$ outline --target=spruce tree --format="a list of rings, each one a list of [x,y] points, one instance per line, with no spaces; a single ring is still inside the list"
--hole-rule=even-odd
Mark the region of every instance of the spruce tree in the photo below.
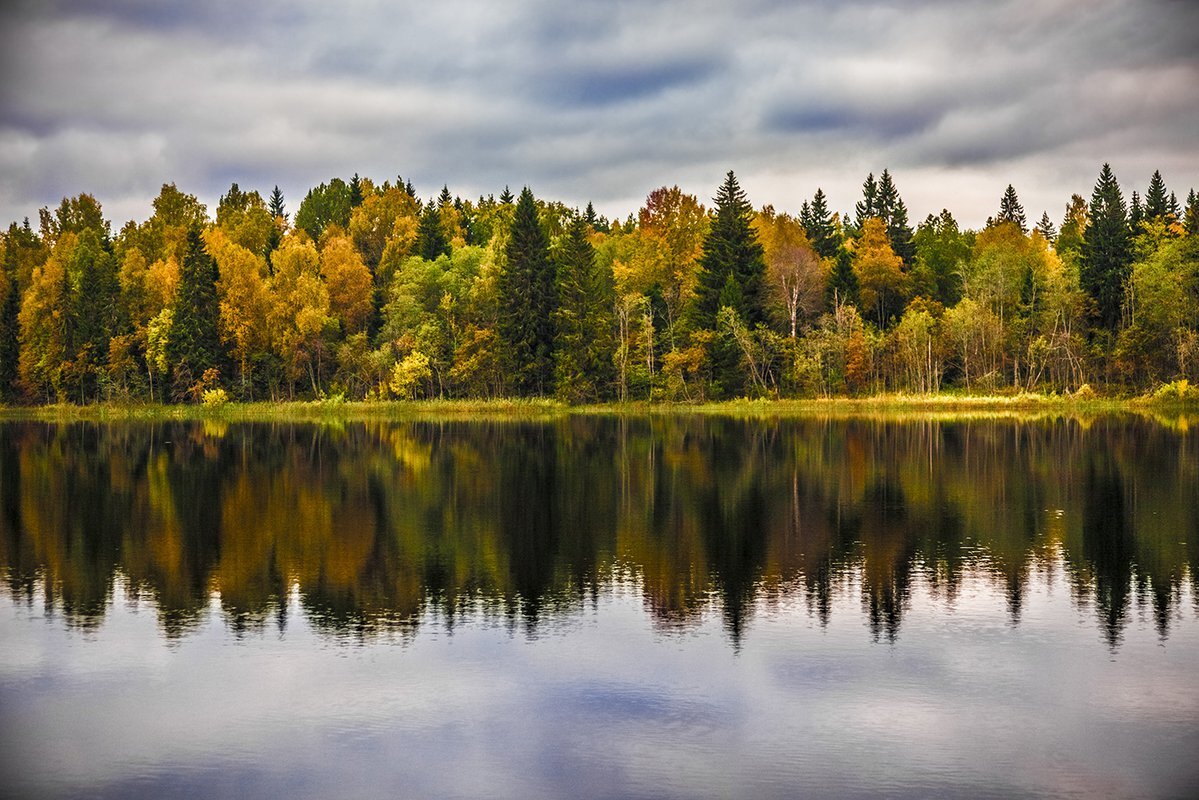
[[[21,300],[18,283],[8,269],[0,270],[0,287],[3,291],[3,302],[0,306],[0,401],[11,402],[17,394],[16,385],[19,361],[19,323],[18,318]]]
[[[71,344],[77,363],[86,367],[87,372],[78,376],[82,382],[80,389],[82,395],[89,398],[95,395],[99,372],[107,362],[109,340],[116,330],[119,287],[115,258],[95,230],[89,229],[82,233],[71,264]]]
[[[1022,234],[1027,232],[1027,222],[1024,210],[1018,198],[1013,186],[1009,183],[1002,198],[999,212],[996,219],[996,223],[1012,223],[1018,226]]]
[[[1047,211],[1044,211],[1041,219],[1035,229],[1051,245],[1055,243],[1057,236],[1057,232],[1055,227],[1048,215]]]
[[[859,229],[864,226],[866,220],[872,217],[880,216],[878,202],[878,186],[871,171],[863,183],[863,200],[856,204],[856,225]]]
[[[1194,236],[1199,236],[1199,195],[1192,188],[1188,194],[1185,213],[1184,228],[1189,235]]]
[[[284,195],[276,184],[269,199],[268,209],[272,217],[281,219],[286,223],[287,217],[284,201]]]
[[[610,397],[615,378],[612,354],[615,349],[614,289],[611,271],[600,268],[596,262],[594,249],[587,238],[588,224],[585,218],[576,215],[560,245],[555,261],[557,266],[557,310],[555,315],[556,345],[555,373],[558,396],[570,402],[600,401]]]
[[[911,268],[915,255],[915,248],[913,240],[913,232],[908,221],[908,214],[905,203],[896,194],[896,201],[889,215],[887,225],[887,233],[893,250],[902,260],[905,268]]]
[[[731,170],[715,196],[715,216],[703,244],[696,295],[696,328],[716,330],[716,319],[722,304],[720,297],[730,276],[740,293],[733,308],[750,327],[765,322],[764,284],[765,266],[763,250],[751,225],[752,208]]]
[[[198,227],[193,226],[188,230],[185,254],[181,266],[174,316],[167,343],[167,357],[174,379],[174,394],[177,399],[184,398],[190,387],[202,379],[206,370],[214,368],[220,370],[225,366],[225,356],[218,333],[219,303],[216,285],[218,278],[217,266],[206,250]]]
[[[1139,194],[1134,190],[1131,195],[1128,218],[1129,226],[1134,236],[1140,231],[1140,223],[1145,217],[1142,207]]]
[[[1080,284],[1096,301],[1100,325],[1108,329],[1115,329],[1120,322],[1125,281],[1130,271],[1133,255],[1126,207],[1118,184],[1109,164],[1105,163],[1093,192],[1089,208],[1089,223],[1086,229],[1081,251]]]
[[[438,208],[445,207],[452,204],[452,197],[448,189],[448,184],[443,184],[443,188],[438,198]]]
[[[524,187],[515,207],[511,231],[506,250],[507,264],[499,279],[499,295],[503,310],[498,326],[511,389],[517,396],[543,396],[553,392],[554,367],[553,356],[553,318],[556,305],[556,282],[554,266],[549,256],[549,239],[539,222],[537,208],[531,189]]]
[[[826,297],[826,304],[829,309],[834,308],[837,303],[857,305],[858,300],[859,284],[857,276],[853,269],[853,259],[850,251],[843,245],[838,247],[828,285]]]
[[[1148,190],[1144,199],[1144,220],[1153,221],[1157,219],[1165,219],[1170,215],[1169,197],[1160,170],[1155,170],[1151,178]]]
[[[827,199],[822,189],[818,188],[809,207],[809,222],[804,226],[814,250],[823,258],[830,258],[836,254],[839,244],[836,227],[827,204]]]
[[[450,251],[450,246],[444,234],[441,223],[441,215],[434,203],[430,201],[423,210],[420,220],[416,248],[416,254],[428,261],[436,260],[440,255],[448,255]]]
[[[502,205],[510,205],[513,201],[513,196],[508,186],[506,184],[503,191],[500,196],[499,200]]]
[[[361,205],[364,199],[362,189],[361,180],[357,172],[352,177],[349,184],[350,196],[349,200],[351,209],[356,208]]]

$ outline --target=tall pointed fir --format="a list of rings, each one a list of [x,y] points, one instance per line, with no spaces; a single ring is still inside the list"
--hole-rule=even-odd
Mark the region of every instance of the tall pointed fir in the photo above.
[[[1044,211],[1042,217],[1035,227],[1035,231],[1039,233],[1051,246],[1056,242],[1057,234],[1056,228],[1048,215],[1047,211]]]
[[[435,203],[431,201],[425,206],[420,218],[416,248],[416,254],[428,261],[436,260],[440,255],[448,255],[450,251],[450,246],[445,236],[441,222],[441,216]]]
[[[268,209],[272,217],[282,219],[286,224],[287,218],[287,214],[285,210],[284,195],[276,184],[269,198]]]
[[[826,305],[831,311],[839,304],[857,304],[859,295],[859,282],[856,274],[853,269],[853,262],[852,253],[843,244],[838,247],[826,290]]]
[[[1081,250],[1080,285],[1096,301],[1100,325],[1108,329],[1115,329],[1120,323],[1125,282],[1130,272],[1133,254],[1126,207],[1118,184],[1109,164],[1104,163],[1089,205],[1089,220]]]
[[[515,206],[510,237],[506,248],[507,264],[499,278],[499,295],[503,310],[498,325],[511,392],[519,396],[543,396],[554,393],[554,364],[553,360],[554,328],[553,319],[556,306],[556,283],[554,266],[549,256],[549,239],[539,222],[537,208],[531,189],[524,187]]]
[[[16,386],[19,364],[19,314],[21,301],[19,287],[14,274],[6,267],[0,270],[0,291],[3,291],[3,300],[0,304],[0,401],[8,402],[15,399],[17,393]]]
[[[584,216],[576,216],[562,240],[555,258],[558,306],[555,315],[556,345],[555,374],[558,397],[572,403],[604,400],[610,398],[615,376],[612,355],[615,349],[614,286],[611,271],[600,267],[596,262],[594,249],[587,238],[589,224]]]
[[[1129,206],[1128,220],[1130,229],[1134,236],[1140,232],[1140,224],[1145,217],[1138,192],[1134,190],[1131,194]]]
[[[188,229],[185,254],[182,262],[173,319],[167,341],[167,357],[173,377],[173,392],[177,400],[185,398],[192,386],[200,382],[208,369],[221,370],[225,365],[225,356],[218,333],[219,303],[216,285],[219,276],[216,264],[206,250],[198,226]]]
[[[116,331],[119,288],[116,260],[106,243],[94,229],[87,229],[81,235],[71,263],[72,305],[71,345],[74,350],[75,363],[83,369],[76,376],[81,397],[90,399],[97,396],[100,373],[108,360],[109,340]]]
[[[1147,221],[1153,221],[1157,219],[1166,219],[1170,214],[1169,196],[1161,174],[1159,170],[1154,171],[1144,199],[1143,218]]]
[[[1188,195],[1186,204],[1184,224],[1184,228],[1187,233],[1192,236],[1199,236],[1199,196],[1194,189],[1191,189]]]
[[[823,258],[829,258],[835,255],[840,244],[837,230],[827,204],[827,199],[822,189],[818,187],[809,207],[808,221],[805,225],[806,232],[814,250]]]
[[[694,328],[717,332],[717,318],[722,307],[731,307],[744,323],[752,328],[765,323],[765,266],[763,249],[750,222],[753,210],[731,170],[715,196],[715,215],[702,247],[694,309]],[[740,366],[740,351],[730,336],[717,333],[709,352],[716,393],[725,397],[734,396],[744,391],[745,375]]]
[[[355,172],[349,184],[350,198],[350,205],[351,209],[356,208],[361,205],[364,199],[361,180],[359,175]]]
[[[863,200],[857,203],[855,207],[856,217],[856,225],[859,229],[864,226],[866,220],[872,217],[880,216],[878,201],[878,186],[875,180],[873,173],[869,173],[863,185]]]
[[[996,223],[1012,223],[1018,226],[1022,234],[1027,232],[1027,222],[1024,210],[1018,198],[1013,186],[1009,184],[1001,200],[999,213],[995,219]]]

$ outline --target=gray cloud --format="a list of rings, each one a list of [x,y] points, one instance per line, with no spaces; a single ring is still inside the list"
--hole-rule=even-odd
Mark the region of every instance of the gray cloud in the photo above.
[[[1126,186],[1143,188],[1156,167],[1180,195],[1199,183],[1199,6],[1178,0],[1133,4],[1116,0],[841,2],[597,2],[573,6],[537,0],[501,4],[478,0],[423,4],[289,2],[164,4],[140,0],[60,2],[6,4],[0,41],[5,78],[0,97],[0,220],[18,219],[77,191],[94,192],[116,224],[146,215],[161,183],[173,181],[211,204],[232,181],[265,190],[279,183],[294,209],[310,185],[355,172],[381,180],[403,174],[429,195],[443,184],[468,197],[529,183],[540,194],[624,217],[657,185],[677,183],[707,201],[727,169],[736,169],[754,202],[794,210],[821,185],[839,210],[853,207],[865,172],[890,168],[916,220],[947,205],[968,226],[982,223],[1010,181],[1031,213],[1058,216],[1072,192],[1089,193],[1101,163],[1109,160]]]

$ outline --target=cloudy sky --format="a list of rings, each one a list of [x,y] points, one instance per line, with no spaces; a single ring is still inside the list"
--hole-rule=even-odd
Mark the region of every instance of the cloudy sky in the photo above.
[[[678,184],[707,202],[728,168],[736,171],[753,202],[793,211],[821,185],[836,209],[851,210],[867,172],[890,168],[914,222],[946,206],[966,225],[980,226],[1012,182],[1032,219],[1046,209],[1057,222],[1072,191],[1088,196],[1103,161],[1110,161],[1126,192],[1144,188],[1156,168],[1181,198],[1199,183],[1199,4],[1190,0],[859,0],[646,1],[444,0],[437,2],[226,0],[207,2],[14,0],[0,10],[0,221],[18,219],[79,191],[94,193],[115,225],[145,217],[162,182],[174,182],[211,206],[232,181],[266,192],[278,183],[293,211],[308,188],[333,176],[411,179],[424,197],[446,185],[466,198],[529,184],[538,195],[624,217],[656,186]]]

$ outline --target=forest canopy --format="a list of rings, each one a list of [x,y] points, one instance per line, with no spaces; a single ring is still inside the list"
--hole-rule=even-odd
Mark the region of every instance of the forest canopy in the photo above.
[[[623,222],[534,196],[530,189],[464,200],[445,187],[435,197],[419,198],[411,182],[334,178],[310,190],[293,212],[278,187],[264,195],[232,184],[213,212],[174,184],[163,185],[148,219],[113,230],[96,198],[82,193],[0,232],[0,400],[10,403],[298,399],[338,396],[353,399],[555,396],[573,403],[638,400],[694,401],[745,396],[798,397],[904,392],[1074,391],[1085,384],[1115,392],[1137,392],[1180,379],[1199,384],[1199,201],[1193,188],[1182,203],[1157,171],[1126,199],[1111,168],[1104,164],[1090,194],[1069,197],[1060,220],[1045,210],[1033,225],[1012,185],[996,200],[996,211],[981,230],[962,229],[948,208],[912,226],[895,177],[887,170],[867,176],[852,215],[835,212],[820,188],[792,214],[769,206],[755,208],[730,171],[709,206],[675,186],[657,189]]]

